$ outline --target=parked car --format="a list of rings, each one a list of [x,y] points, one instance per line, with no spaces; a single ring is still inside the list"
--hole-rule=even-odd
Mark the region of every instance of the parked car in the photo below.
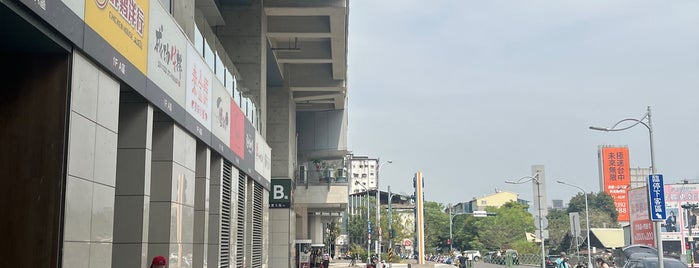
[[[511,249],[507,249],[509,250],[506,250],[504,256],[508,256],[512,257],[513,264],[519,265],[520,264],[519,255],[517,251],[518,250]]]
[[[471,260],[478,262],[479,261],[482,259],[480,252],[476,250],[465,250],[467,251],[463,251],[462,254],[467,257]]]
[[[495,251],[490,251],[492,252],[487,252],[483,257],[483,261],[487,263],[495,263],[497,256],[497,252]]]
[[[545,260],[546,262],[545,268],[555,268],[556,266],[556,261],[559,257],[559,255],[547,255]]]
[[[630,256],[626,261],[623,268],[649,268],[658,267],[658,258],[657,254],[647,253],[635,253],[630,255]],[[663,258],[663,264],[665,268],[688,268],[688,266],[679,260],[672,258]]]

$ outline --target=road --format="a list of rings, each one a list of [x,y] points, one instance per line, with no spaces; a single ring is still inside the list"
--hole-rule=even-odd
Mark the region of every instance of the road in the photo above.
[[[505,266],[501,265],[480,262],[476,262],[472,268],[505,268]],[[330,267],[351,267],[348,260],[335,260],[330,263]],[[456,266],[448,264],[436,263],[430,262],[426,262],[429,264],[433,263],[435,268],[445,268],[449,267],[452,268],[456,268]],[[405,263],[399,264],[393,264],[392,267],[395,268],[407,268],[409,264]],[[532,268],[531,266],[515,265],[514,268]],[[355,267],[360,268],[364,268],[364,263],[357,263]]]

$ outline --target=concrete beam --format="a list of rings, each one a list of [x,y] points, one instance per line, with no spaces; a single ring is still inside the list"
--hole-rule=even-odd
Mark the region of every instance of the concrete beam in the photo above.
[[[335,15],[330,17],[330,23],[332,36],[331,43],[331,50],[333,62],[332,66],[333,72],[333,79],[340,80],[346,79],[346,63],[347,53],[346,49],[347,43],[346,20],[346,16]]]
[[[328,16],[268,16],[268,33],[285,32],[321,32],[326,33],[330,32],[330,20]]]
[[[290,87],[290,90],[296,92],[304,91],[305,92],[340,92],[344,90],[344,88],[342,87]]]
[[[347,12],[346,0],[307,0],[303,1],[291,0],[265,0],[265,11],[268,16],[304,16],[339,14],[338,13],[346,14]]]
[[[334,80],[332,76],[331,64],[287,64],[287,72],[288,74],[286,79],[289,81],[289,88],[302,87],[341,87],[345,86],[344,80]]]
[[[316,94],[304,94],[300,96],[296,96],[301,94],[297,93],[294,93],[294,98],[293,98],[295,102],[313,101],[324,100],[333,100],[334,102],[335,96],[336,97],[343,94],[334,93]]]

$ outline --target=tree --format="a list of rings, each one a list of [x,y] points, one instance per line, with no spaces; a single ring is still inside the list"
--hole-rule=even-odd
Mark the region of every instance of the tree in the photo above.
[[[513,201],[507,203],[499,208],[489,207],[485,209],[489,212],[494,212],[496,216],[490,216],[478,219],[475,224],[477,232],[476,243],[475,245],[482,244],[485,249],[502,249],[513,248],[517,241],[522,240],[526,241],[526,232],[531,232],[534,228],[532,215],[525,210],[525,206]]]
[[[424,206],[425,237],[425,248],[429,251],[436,251],[446,246],[446,242],[449,237],[449,215],[443,211],[445,206],[437,202],[425,201]]]

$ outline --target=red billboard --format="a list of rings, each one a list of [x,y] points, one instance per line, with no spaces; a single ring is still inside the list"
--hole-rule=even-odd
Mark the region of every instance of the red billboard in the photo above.
[[[602,147],[601,150],[600,155],[603,178],[604,191],[613,197],[615,206],[619,214],[618,221],[629,221],[629,211],[628,190],[630,186],[630,180],[631,180],[629,164],[629,154],[628,147]]]
[[[245,157],[245,123],[246,119],[240,108],[237,105],[235,101],[231,101],[230,133],[230,147],[233,152],[242,159],[246,158]]]

